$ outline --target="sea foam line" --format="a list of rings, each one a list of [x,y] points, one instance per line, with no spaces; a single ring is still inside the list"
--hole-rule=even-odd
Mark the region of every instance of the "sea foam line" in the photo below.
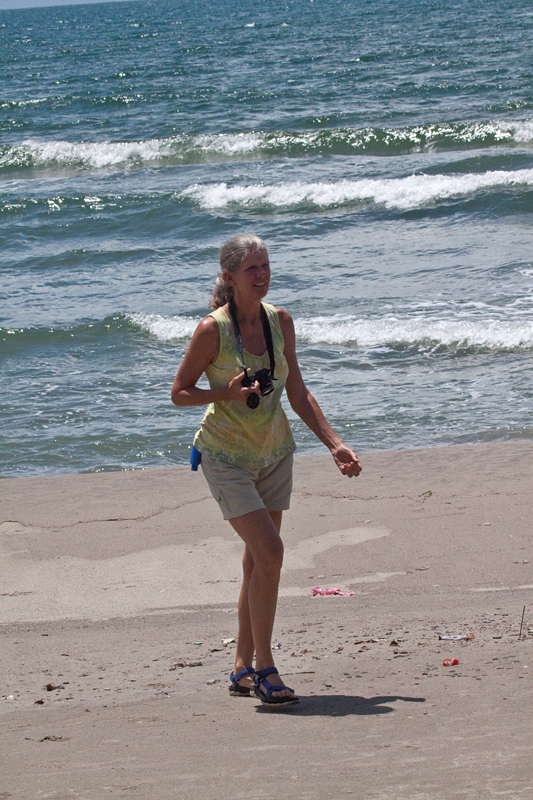
[[[425,317],[399,318],[390,316],[383,318],[365,318],[327,317],[295,320],[295,328],[298,340],[304,344],[347,345],[365,348],[402,345],[438,347],[477,347],[497,350],[528,349],[533,347],[533,323],[527,319],[504,320],[498,319],[432,319]],[[126,316],[132,323],[162,341],[189,340],[201,318],[134,313]]]
[[[252,185],[230,186],[226,183],[206,184],[194,184],[179,194],[184,198],[191,198],[206,210],[226,207],[231,204],[244,206],[265,205],[276,207],[289,207],[303,204],[326,208],[354,202],[368,202],[394,209],[407,210],[442,200],[472,194],[482,190],[505,186],[533,185],[533,168],[513,171],[491,171],[479,174],[453,175],[431,175],[419,174],[397,179],[367,179],[355,181],[343,180],[335,182],[293,182],[274,185]]]

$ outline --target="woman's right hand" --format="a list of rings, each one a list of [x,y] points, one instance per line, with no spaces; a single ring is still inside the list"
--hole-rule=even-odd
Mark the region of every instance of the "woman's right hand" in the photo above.
[[[260,395],[260,385],[256,380],[253,386],[243,386],[242,382],[245,376],[245,372],[243,371],[238,375],[229,383],[227,388],[228,400],[237,400],[246,403],[248,396],[253,393]]]

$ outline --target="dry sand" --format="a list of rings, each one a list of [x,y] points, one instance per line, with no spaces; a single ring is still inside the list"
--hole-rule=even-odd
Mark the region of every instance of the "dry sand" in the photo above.
[[[0,621],[2,627],[0,709],[0,800],[99,800],[106,797],[146,800],[270,800],[356,797],[360,800],[533,800],[533,550],[532,539],[533,441],[504,444],[362,454],[364,473],[351,482],[338,474],[329,455],[296,459],[294,504],[284,518],[285,562],[275,634],[279,670],[302,697],[302,704],[284,712],[265,709],[254,699],[230,698],[226,686],[233,659],[235,633],[241,547],[229,524],[223,523],[202,477],[183,468],[0,482]],[[357,591],[356,596],[310,597],[315,585]],[[459,659],[456,666],[442,666],[447,658]],[[472,634],[474,639],[441,639]]]

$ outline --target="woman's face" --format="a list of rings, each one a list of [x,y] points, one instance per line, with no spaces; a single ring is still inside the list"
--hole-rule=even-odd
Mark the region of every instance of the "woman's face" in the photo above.
[[[261,299],[265,297],[269,289],[270,277],[270,267],[268,253],[264,250],[256,250],[249,253],[234,273],[225,272],[224,276],[226,280],[234,289],[236,299],[255,298]]]

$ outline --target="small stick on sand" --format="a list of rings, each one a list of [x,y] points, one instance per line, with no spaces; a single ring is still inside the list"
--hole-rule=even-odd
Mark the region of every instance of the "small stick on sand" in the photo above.
[[[524,604],[523,610],[520,628],[519,636],[519,640],[521,640],[522,636],[522,631],[524,619],[525,611],[526,607]]]

